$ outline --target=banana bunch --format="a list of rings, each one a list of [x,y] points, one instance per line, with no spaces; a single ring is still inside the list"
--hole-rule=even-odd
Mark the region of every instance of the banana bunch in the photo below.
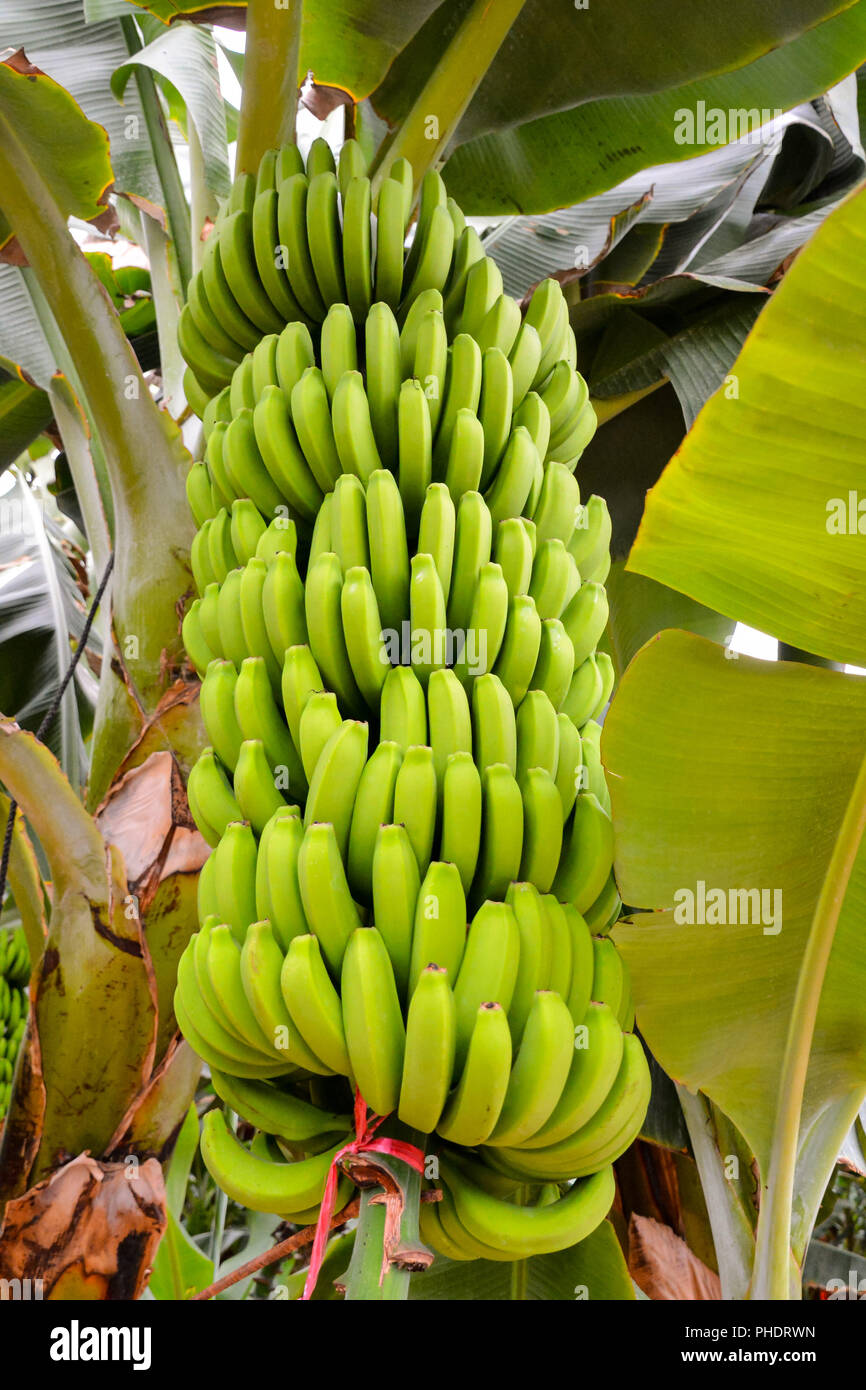
[[[0,1121],[5,1116],[10,1101],[14,1068],[26,1024],[28,1006],[26,988],[30,973],[30,957],[23,932],[19,927],[16,931],[0,930]]]
[[[217,1096],[258,1131],[246,1147],[218,1111],[206,1116],[201,1148],[211,1175],[238,1202],[300,1222],[314,1219],[333,1155],[351,1132],[352,1093],[425,1135],[441,1159],[441,1200],[423,1204],[422,1229],[432,1247],[454,1258],[512,1259],[571,1246],[604,1218],[614,1192],[611,1164],[637,1135],[648,1103],[649,1070],[634,1027],[629,978],[608,933],[622,908],[613,873],[613,834],[598,723],[613,690],[613,663],[596,647],[606,625],[611,520],[600,496],[582,502],[574,469],[596,426],[559,283],[541,282],[523,314],[435,172],[425,176],[411,248],[412,168],[398,160],[375,206],[360,148],[348,141],[337,164],[324,141],[313,142],[305,169],[294,146],[266,155],[256,176],[239,177],[213,232],[179,327],[189,399],[203,420],[204,457],[189,470],[186,493],[198,528],[190,558],[197,593],[182,622],[186,651],[201,677],[201,709],[209,742],[188,778],[190,811],[213,852],[199,875],[198,930],[179,962],[175,1009],[180,1029],[210,1068]]]

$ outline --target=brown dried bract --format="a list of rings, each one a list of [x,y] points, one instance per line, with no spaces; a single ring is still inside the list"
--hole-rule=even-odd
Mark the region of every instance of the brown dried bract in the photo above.
[[[629,1271],[635,1282],[650,1299],[661,1301],[701,1301],[721,1299],[721,1287],[719,1277],[698,1259],[681,1238],[669,1227],[650,1218],[632,1214],[629,1225]]]
[[[83,1153],[8,1205],[0,1237],[0,1280],[41,1280],[41,1294],[46,1299],[136,1300],[142,1294],[167,1221],[162,1170],[155,1158],[140,1164],[101,1163]]]

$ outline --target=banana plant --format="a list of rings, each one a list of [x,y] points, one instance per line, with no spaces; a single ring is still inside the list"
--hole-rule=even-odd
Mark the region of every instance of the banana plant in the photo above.
[[[179,608],[190,591],[188,551],[192,535],[183,488],[189,457],[176,421],[183,416],[175,328],[205,227],[226,190],[226,166],[219,152],[225,111],[203,75],[215,52],[208,30],[189,26],[197,6],[162,3],[132,8],[120,0],[87,0],[79,40],[102,63],[112,91],[97,113],[74,103],[75,69],[55,42],[64,5],[41,0],[18,27],[10,20],[2,35],[18,52],[0,67],[0,232],[39,318],[61,378],[49,375],[61,415],[55,412],[93,555],[115,556],[85,807],[47,751],[11,724],[0,724],[0,780],[19,805],[51,873],[52,907],[44,948],[35,933],[30,1025],[0,1156],[1,1193],[19,1218],[62,1155],[89,1149],[103,1161],[167,1155],[188,1108],[199,1065],[176,1032],[172,1004],[176,962],[195,922],[195,881],[206,851],[190,819],[181,787],[202,739],[197,710],[197,684],[181,653]],[[649,16],[637,0],[619,0],[590,21],[570,3],[414,0],[397,8],[380,0],[358,0],[342,9],[339,26],[325,1],[283,9],[255,0],[246,9],[247,42],[235,173],[254,170],[264,150],[294,139],[304,76],[312,71],[315,90],[343,92],[349,121],[369,159],[378,187],[398,158],[409,156],[417,179],[439,164],[453,194],[472,214],[538,213],[598,193],[650,163],[698,154],[709,142],[675,143],[676,112],[703,99],[723,109],[760,104],[786,109],[818,96],[857,66],[863,7],[832,0],[735,0],[724,35],[700,16],[683,25],[672,0]],[[116,215],[149,251],[163,374],[163,398],[155,401],[101,280],[71,237],[67,219],[97,219],[113,183]],[[349,1297],[407,1297],[409,1278],[379,1289],[382,1209],[365,1201],[349,1279]],[[495,1297],[528,1297],[527,1290],[581,1282],[579,1263],[514,1271]],[[184,123],[194,180],[188,203],[167,124],[173,110]],[[594,1265],[625,1298],[630,1292],[604,1227]],[[64,1274],[62,1250],[43,1253],[46,1274]],[[132,115],[134,139],[125,145],[124,120]],[[55,41],[38,41],[42,20]],[[65,1038],[81,1038],[72,1057]]]

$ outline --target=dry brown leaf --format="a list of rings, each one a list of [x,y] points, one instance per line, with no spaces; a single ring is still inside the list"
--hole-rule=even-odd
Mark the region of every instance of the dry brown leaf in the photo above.
[[[629,1225],[629,1271],[634,1281],[650,1299],[661,1301],[700,1301],[721,1299],[720,1279],[697,1258],[682,1239],[667,1226],[648,1217],[632,1214]]]
[[[310,70],[302,84],[299,95],[300,103],[318,119],[323,120],[338,106],[352,107],[354,103],[352,94],[341,88],[316,83]]]
[[[192,823],[180,769],[170,751],[152,753],[141,765],[125,773],[112,787],[97,815],[98,825],[106,840],[122,851],[130,890],[138,897],[140,913],[145,914],[161,882],[174,873],[197,873],[209,853],[208,846]]]
[[[84,1152],[8,1205],[0,1235],[0,1280],[42,1280],[41,1293],[45,1299],[134,1300],[142,1294],[167,1220],[162,1169],[154,1158],[141,1163],[99,1163]]]

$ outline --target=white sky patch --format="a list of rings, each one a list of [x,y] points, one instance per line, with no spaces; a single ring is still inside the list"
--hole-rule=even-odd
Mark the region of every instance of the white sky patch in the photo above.
[[[742,623],[738,623],[731,640],[731,648],[740,653],[765,660],[773,661],[777,660],[777,643],[776,639]]]

